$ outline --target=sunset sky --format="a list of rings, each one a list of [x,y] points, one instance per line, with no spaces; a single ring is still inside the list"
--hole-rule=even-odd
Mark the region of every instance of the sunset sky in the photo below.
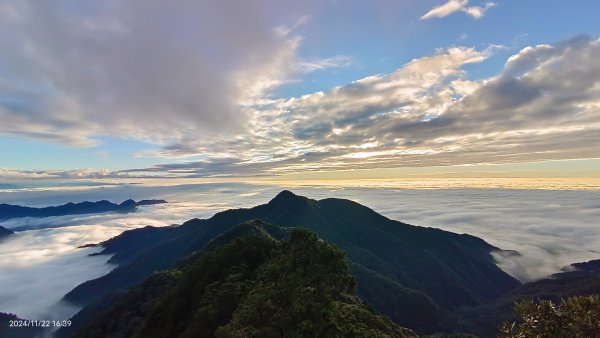
[[[600,177],[600,2],[592,0],[569,1],[471,1],[467,0],[385,1],[179,1],[175,7],[171,1],[22,1],[0,0],[0,183],[32,178],[87,179],[152,177],[336,179],[426,177]]]

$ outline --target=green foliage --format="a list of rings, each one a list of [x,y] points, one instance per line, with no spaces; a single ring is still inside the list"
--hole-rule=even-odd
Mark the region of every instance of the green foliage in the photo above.
[[[277,241],[264,230],[273,226],[257,221],[239,225],[210,244],[212,250],[190,256],[185,263],[164,274],[177,276],[174,285],[170,284],[157,294],[146,290],[148,286],[162,284],[145,282],[125,295],[107,314],[78,333],[82,337],[268,337],[417,337],[412,331],[400,327],[388,319],[377,315],[353,293],[355,282],[346,262],[345,254],[338,248],[320,239],[311,231],[300,229],[292,229],[287,240]],[[113,324],[128,322],[122,327]]]
[[[518,322],[504,323],[501,327],[501,332],[500,337],[522,338],[529,337],[559,338],[562,337],[579,338],[594,337],[600,337],[600,296],[596,295],[588,296],[576,296],[564,299],[557,305],[550,301],[545,301],[535,302],[528,300],[515,303],[514,311],[518,318]]]
[[[272,335],[279,336],[325,336],[327,332],[335,329],[331,317],[335,309],[334,302],[343,293],[353,292],[354,279],[349,271],[342,251],[321,241],[314,233],[299,229],[293,231],[289,241],[283,242],[274,258],[261,267],[254,287],[245,300],[239,306],[225,330],[236,336],[263,337]]]
[[[186,265],[184,269],[184,275],[176,287],[164,295],[157,303],[137,332],[138,337],[211,337],[218,327],[227,323],[238,304],[251,287],[257,268],[269,258],[275,248],[276,243],[272,238],[264,236],[253,236],[249,237],[236,238],[229,243],[201,256],[198,260]]]

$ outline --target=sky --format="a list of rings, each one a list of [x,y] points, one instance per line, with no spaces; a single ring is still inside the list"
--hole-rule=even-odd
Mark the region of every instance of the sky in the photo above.
[[[550,177],[581,178],[600,177],[600,47],[599,2],[591,0],[570,1],[434,0],[412,1],[180,1],[123,1],[111,0],[57,1],[0,0],[0,183],[27,180],[87,180],[153,178],[197,178],[250,180],[255,178],[324,179],[431,177]]]

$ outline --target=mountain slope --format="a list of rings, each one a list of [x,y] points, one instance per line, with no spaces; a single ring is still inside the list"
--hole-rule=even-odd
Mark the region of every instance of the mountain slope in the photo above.
[[[467,235],[460,235],[438,229],[418,227],[391,220],[362,205],[348,200],[326,199],[318,201],[295,195],[284,190],[268,203],[249,209],[237,209],[221,212],[206,220],[191,220],[177,227],[161,228],[148,227],[129,231],[103,244],[105,254],[115,254],[111,260],[121,265],[107,275],[82,284],[64,297],[68,300],[85,305],[104,297],[115,290],[131,288],[155,271],[168,269],[185,256],[201,249],[211,240],[237,224],[254,219],[258,219],[285,227],[301,227],[314,231],[323,239],[337,245],[346,252],[352,271],[357,277],[359,295],[373,305],[376,310],[390,317],[398,324],[425,332],[441,329],[443,313],[463,305],[475,305],[494,300],[518,286],[519,282],[497,267],[490,252],[498,249],[478,238]],[[410,308],[399,309],[397,304],[410,304]]]
[[[460,323],[463,330],[485,337],[495,337],[498,333],[498,326],[503,322],[515,320],[513,306],[516,301],[527,300],[550,300],[557,304],[562,298],[600,294],[600,259],[588,262],[572,264],[567,272],[557,273],[548,278],[524,284],[501,298],[488,304],[472,308],[465,308],[456,314],[456,321]]]
[[[320,336],[335,337],[347,336],[360,337],[417,337],[411,331],[398,326],[389,320],[373,313],[363,302],[353,295],[354,279],[349,270],[343,252],[318,238],[314,233],[298,229],[289,232],[258,221],[254,221],[235,227],[213,241],[202,253],[194,255],[173,270],[152,275],[144,283],[130,291],[103,315],[81,330],[74,337],[242,337]],[[288,238],[278,242],[269,233],[285,234]]]
[[[0,239],[4,238],[5,237],[9,236],[13,234],[13,232],[1,226],[0,227]]]
[[[144,200],[137,202],[130,200],[125,201],[120,204],[116,204],[105,200],[94,202],[68,203],[63,205],[40,208],[26,207],[17,205],[5,204],[0,204],[0,221],[14,218],[31,217],[41,217],[58,216],[78,214],[83,214],[109,212],[129,213],[135,210],[137,206],[167,203],[163,200]]]
[[[25,325],[21,326],[18,325],[19,322],[28,322],[28,320],[25,320],[13,314],[9,314],[0,312],[0,337],[5,338],[34,338],[41,337],[44,332],[44,328],[32,326]],[[17,326],[14,325],[14,321],[17,321]],[[11,322],[13,322],[13,326],[10,326]]]

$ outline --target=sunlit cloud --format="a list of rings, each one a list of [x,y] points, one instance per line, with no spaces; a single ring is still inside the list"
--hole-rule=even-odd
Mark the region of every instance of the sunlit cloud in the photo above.
[[[480,6],[468,6],[469,0],[449,0],[449,1],[439,6],[434,7],[419,19],[424,20],[435,18],[442,18],[450,15],[457,12],[461,11],[465,13],[475,19],[478,19],[484,16],[488,10],[498,5],[492,2],[488,2]]]
[[[507,59],[504,70],[497,75],[479,80],[468,79],[463,68],[470,64],[483,62],[501,47],[494,46],[481,50],[459,47],[438,50],[434,55],[413,60],[392,73],[372,75],[330,90],[286,99],[272,99],[257,106],[249,106],[251,132],[215,142],[199,137],[156,150],[159,156],[180,156],[184,154],[202,154],[203,160],[161,164],[153,167],[127,170],[128,174],[168,173],[188,177],[275,175],[308,171],[410,167],[446,166],[450,165],[508,163],[597,157],[596,150],[600,144],[599,85],[600,71],[593,59],[600,50],[600,42],[587,37],[578,37],[557,44],[527,47]],[[364,145],[371,145],[368,152],[360,149]]]
[[[497,4],[492,2],[488,2],[481,6],[476,6],[468,7],[464,8],[464,12],[469,15],[475,19],[479,19],[485,15],[489,9],[493,8],[493,7],[497,6]]]
[[[152,143],[132,156],[156,158],[155,165],[144,164],[122,170],[84,169],[58,170],[0,169],[0,177],[15,179],[19,177],[69,179],[127,179],[171,177],[224,177],[277,176],[296,172],[507,163],[596,157],[600,143],[599,86],[600,71],[595,60],[600,49],[598,40],[584,36],[561,42],[528,46],[506,58],[504,69],[483,78],[474,77],[468,70],[507,50],[497,45],[480,48],[456,46],[434,50],[431,54],[416,58],[389,72],[373,74],[330,88],[296,95],[283,95],[281,90],[315,72],[351,66],[360,61],[355,56],[338,54],[305,56],[301,51],[304,29],[312,21],[302,6],[281,5],[289,17],[283,21],[265,17],[260,6],[244,6],[234,9],[222,4],[189,4],[165,14],[166,3],[160,1],[150,7],[131,2],[119,3],[103,2],[96,12],[73,6],[47,6],[31,2],[5,7],[0,13],[8,18],[1,24],[7,39],[1,39],[8,71],[0,75],[0,133],[55,141],[77,146],[95,145],[100,134]],[[473,5],[467,1],[450,1],[434,9],[424,16],[437,17],[461,11],[480,18],[494,3]],[[150,19],[164,16],[182,24],[190,34],[167,27],[165,22]],[[219,36],[202,32],[223,31]],[[266,1],[261,6],[276,6]]]

